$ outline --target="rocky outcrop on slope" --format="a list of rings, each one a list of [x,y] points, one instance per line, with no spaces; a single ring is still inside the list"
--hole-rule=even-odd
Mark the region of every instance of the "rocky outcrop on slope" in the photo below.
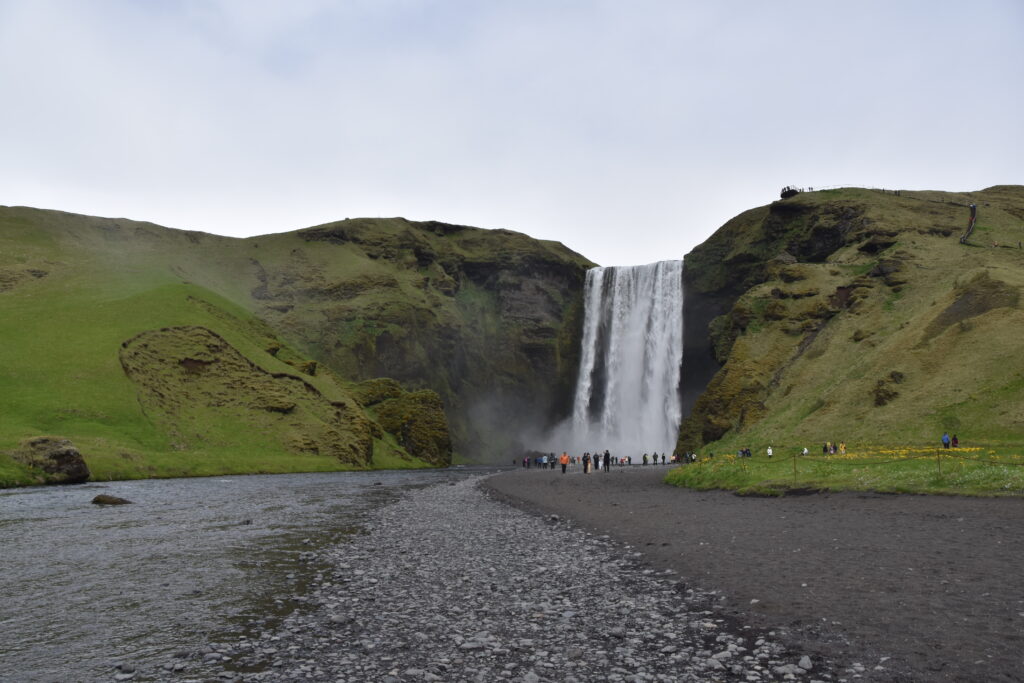
[[[280,373],[270,373],[252,363],[220,336],[202,326],[184,326],[145,332],[125,342],[121,349],[121,362],[125,372],[137,385],[140,401],[153,418],[164,423],[169,431],[176,435],[178,449],[196,447],[217,430],[215,423],[235,423],[240,428],[258,429],[288,452],[327,455],[346,463],[369,465],[373,452],[372,427],[357,406],[349,402],[328,400],[313,386],[299,377]]]
[[[433,390],[422,390],[415,392],[405,392],[397,381],[386,378],[364,381],[353,388],[353,395],[360,404],[371,411],[383,429],[395,436],[400,446],[416,457],[438,466],[450,465],[452,447],[448,425],[440,398]]]
[[[78,484],[89,480],[90,473],[82,455],[70,440],[59,437],[41,436],[24,440],[17,449],[10,454],[13,459],[39,472],[40,483],[53,484]]]

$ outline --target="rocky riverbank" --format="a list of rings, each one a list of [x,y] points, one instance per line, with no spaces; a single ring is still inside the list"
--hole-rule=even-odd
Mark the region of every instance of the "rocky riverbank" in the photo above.
[[[257,629],[236,642],[212,644],[207,650],[166,664],[166,675],[177,680],[198,676],[250,682],[277,681],[710,681],[842,680],[832,663],[785,649],[775,631],[762,632],[733,620],[719,608],[721,595],[696,589],[669,570],[653,570],[636,549],[585,531],[556,516],[527,514],[490,497],[475,478],[414,491],[369,515],[364,534],[310,558],[325,561],[302,605],[275,628]]]

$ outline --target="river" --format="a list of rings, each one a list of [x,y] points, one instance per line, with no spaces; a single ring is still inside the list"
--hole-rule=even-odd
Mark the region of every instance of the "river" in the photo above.
[[[111,680],[119,663],[149,668],[180,653],[193,652],[220,635],[239,632],[256,621],[266,624],[282,617],[303,600],[304,585],[317,569],[305,553],[330,544],[343,543],[346,536],[360,531],[360,519],[370,509],[394,499],[405,489],[465,477],[470,469],[248,476],[92,483],[76,486],[0,490],[0,681],[72,681]],[[125,498],[134,503],[111,508],[89,503],[100,492]]]

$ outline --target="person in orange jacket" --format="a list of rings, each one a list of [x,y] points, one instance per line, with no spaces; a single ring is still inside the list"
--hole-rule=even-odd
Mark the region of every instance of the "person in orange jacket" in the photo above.
[[[567,453],[563,452],[560,458],[561,469],[563,474],[565,474],[567,467],[569,463],[569,457]]]

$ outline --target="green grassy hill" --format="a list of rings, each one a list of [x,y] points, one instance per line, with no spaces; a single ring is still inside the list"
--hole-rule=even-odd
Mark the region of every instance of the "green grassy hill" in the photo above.
[[[392,219],[354,219],[276,235],[237,240],[120,219],[102,219],[37,209],[0,207],[0,486],[37,481],[40,475],[12,457],[28,438],[44,435],[69,438],[83,451],[95,478],[441,465],[451,461],[496,462],[522,450],[517,439],[568,415],[578,361],[584,273],[593,264],[563,246],[507,231]],[[973,193],[885,192],[851,188],[807,193],[744,212],[685,258],[686,336],[683,394],[694,408],[682,424],[677,450],[732,451],[743,446],[793,448],[843,440],[854,450],[932,445],[943,431],[959,434],[962,444],[1019,445],[1024,418],[1024,358],[1018,352],[1024,270],[1024,187],[1000,186]],[[979,207],[978,227],[968,244],[960,244],[972,202]]]
[[[9,457],[23,440],[38,435],[65,436],[81,448],[95,479],[448,464],[452,457],[452,440],[464,458],[477,459],[467,444],[487,436],[485,419],[472,431],[472,406],[482,406],[485,393],[497,415],[544,385],[532,409],[549,409],[560,400],[548,379],[570,384],[572,322],[586,261],[558,244],[539,242],[516,233],[410,222],[402,219],[345,221],[304,231],[240,240],[134,222],[15,207],[0,209],[0,485],[33,482],[39,476]],[[358,383],[384,376],[396,378],[383,394]]]
[[[1024,321],[1020,295],[1024,280],[1024,186],[999,186],[973,193],[889,192],[855,189],[810,192],[738,215],[686,258],[686,293],[721,311],[706,329],[707,348],[720,366],[683,424],[677,450],[732,452],[741,447],[819,448],[824,441],[844,441],[852,447],[935,444],[944,431],[957,434],[964,445],[1022,443],[1024,432],[1024,357],[1019,350]],[[967,245],[958,240],[967,227],[970,203],[978,204],[977,228]]]

